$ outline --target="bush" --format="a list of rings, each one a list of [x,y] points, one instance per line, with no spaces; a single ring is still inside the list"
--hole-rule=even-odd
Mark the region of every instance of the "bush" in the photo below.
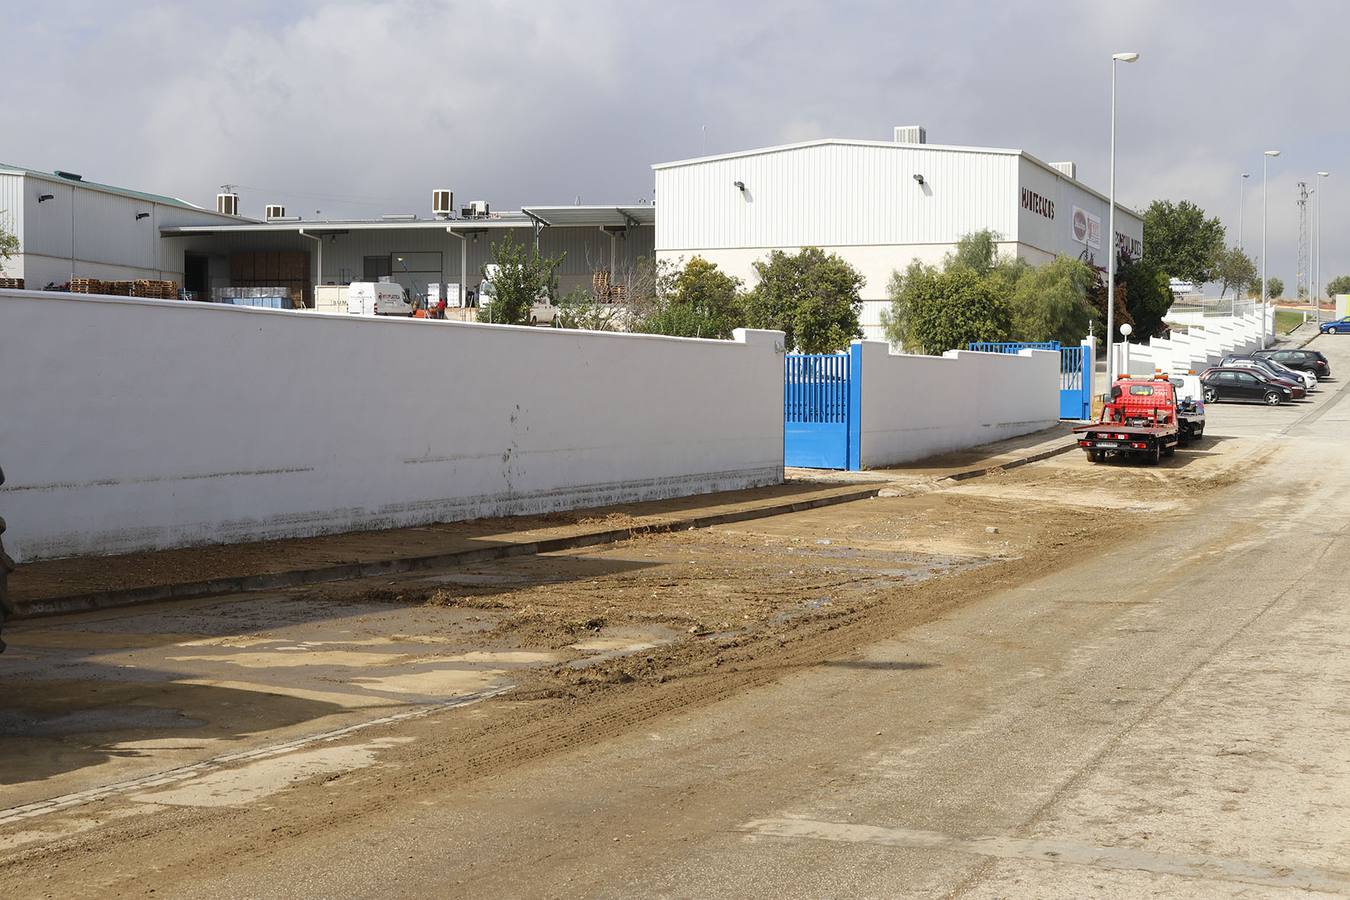
[[[674,275],[662,283],[663,290],[654,310],[643,320],[637,330],[649,333],[677,336],[728,339],[735,328],[742,327],[746,319],[740,280],[721,272],[715,264],[696,256]]]
[[[1087,298],[1096,273],[1081,261],[1068,257],[1059,257],[1051,263],[1032,269],[1017,281],[1011,297],[1012,334],[1020,341],[1059,341],[1063,344],[1076,344],[1086,335],[1095,311]]]
[[[954,349],[964,349],[970,341],[1008,341],[1011,324],[1010,304],[995,282],[963,267],[941,274],[928,267],[921,267],[902,279],[900,286],[901,302],[907,324],[904,329],[908,348],[935,355]]]
[[[529,324],[532,306],[537,302],[555,302],[558,288],[556,272],[566,254],[550,257],[541,255],[536,247],[518,242],[508,230],[503,239],[491,249],[497,270],[494,277],[490,280],[486,295],[480,299],[480,320],[500,324]]]
[[[845,349],[852,340],[862,336],[859,320],[861,305],[860,290],[866,280],[839,256],[809,246],[792,255],[776,250],[753,264],[759,281],[746,298],[746,320],[751,327],[783,330],[786,346],[805,353],[831,353]]]

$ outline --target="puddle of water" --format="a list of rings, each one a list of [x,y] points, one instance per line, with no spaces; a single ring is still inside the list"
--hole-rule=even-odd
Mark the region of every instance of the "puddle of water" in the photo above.
[[[406,737],[385,737],[354,745],[320,747],[256,761],[238,768],[209,773],[169,789],[132,795],[133,801],[163,805],[201,807],[227,807],[248,805],[308,778],[343,773],[372,765],[376,762],[380,751],[414,739]]]
[[[187,717],[177,710],[157,707],[128,706],[116,708],[103,708],[80,710],[53,715],[22,709],[0,709],[0,737],[51,737],[98,732],[151,729],[184,729],[205,726],[205,721]]]

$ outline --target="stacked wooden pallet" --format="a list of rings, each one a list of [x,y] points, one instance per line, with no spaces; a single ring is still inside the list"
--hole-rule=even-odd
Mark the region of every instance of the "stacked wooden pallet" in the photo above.
[[[24,289],[24,278],[0,277],[0,289]]]
[[[177,282],[169,280],[149,280],[143,279],[132,282],[131,296],[140,298],[172,300],[178,299],[179,293],[179,287]]]
[[[69,290],[71,293],[90,294],[103,294],[107,293],[104,281],[98,279],[88,278],[72,278],[69,283]]]

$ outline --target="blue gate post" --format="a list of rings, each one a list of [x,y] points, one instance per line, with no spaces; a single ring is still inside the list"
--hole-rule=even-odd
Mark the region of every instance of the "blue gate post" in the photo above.
[[[848,397],[848,448],[847,463],[849,471],[858,471],[862,469],[861,460],[863,345],[861,341],[853,341],[849,348],[850,370],[850,379]]]

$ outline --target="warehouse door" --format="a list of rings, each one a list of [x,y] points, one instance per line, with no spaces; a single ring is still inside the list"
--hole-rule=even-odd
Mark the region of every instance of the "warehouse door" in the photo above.
[[[850,427],[853,366],[850,353],[833,354],[788,354],[785,358],[784,387],[784,459],[787,466],[833,469],[850,469]]]

